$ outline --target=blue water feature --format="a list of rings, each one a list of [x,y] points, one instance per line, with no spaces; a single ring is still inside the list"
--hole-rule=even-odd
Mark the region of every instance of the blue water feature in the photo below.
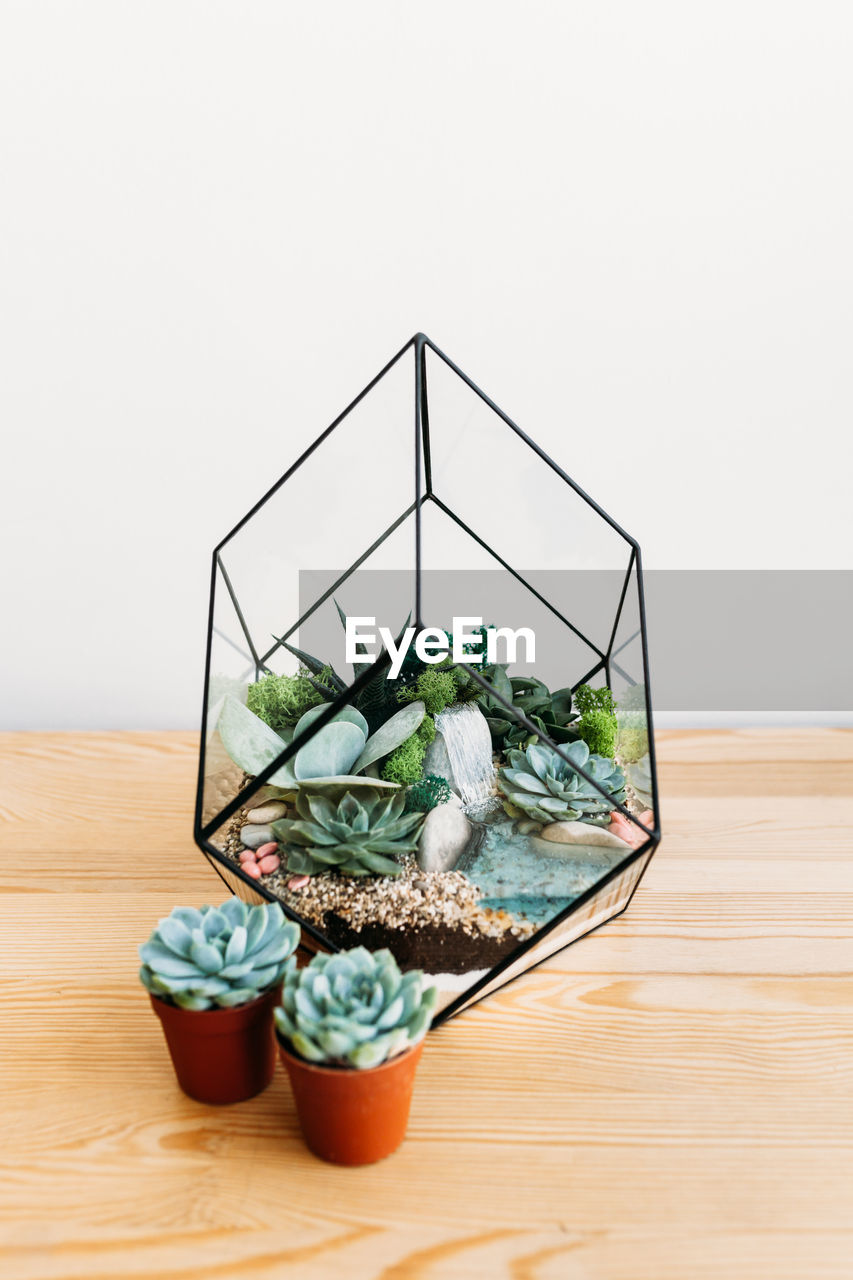
[[[456,868],[480,888],[482,906],[496,910],[501,909],[538,925],[548,922],[567,907],[582,893],[595,884],[629,852],[597,846],[559,844],[517,831],[517,821],[507,816],[497,800],[492,800],[478,806],[466,806],[466,813],[474,828],[471,843]]]

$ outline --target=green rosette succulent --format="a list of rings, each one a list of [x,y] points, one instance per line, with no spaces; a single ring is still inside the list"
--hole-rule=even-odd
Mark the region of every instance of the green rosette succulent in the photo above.
[[[436,987],[423,988],[423,973],[417,969],[402,974],[389,950],[370,951],[361,947],[331,955],[318,952],[302,970],[291,967],[285,975],[281,1006],[273,1013],[278,1031],[300,1056],[310,1062],[365,1069],[375,1067],[418,1043],[426,1034],[436,1002]]]
[[[416,851],[417,835],[424,818],[424,813],[405,813],[406,794],[399,788],[390,793],[365,787],[356,792],[347,790],[342,793],[331,790],[313,791],[308,787],[301,787],[295,805],[298,817],[282,819],[272,824],[274,835],[282,844],[288,872],[309,875],[333,868],[349,876],[399,875],[402,869],[396,859],[400,854]]]
[[[560,744],[577,740],[578,734],[573,722],[578,718],[573,710],[571,689],[566,688],[551,692],[543,682],[533,677],[509,677],[501,665],[485,668],[482,674],[490,682],[492,689],[534,724],[536,732],[523,725],[504,704],[490,692],[481,691],[477,700],[487,720],[495,749],[503,753],[513,746],[523,748],[538,740],[539,733]]]
[[[234,896],[219,907],[177,907],[156,926],[148,941],[140,946],[140,980],[149,992],[187,1010],[206,1010],[216,1007],[229,1008],[247,1003],[281,980],[287,961],[300,941],[299,925],[287,921],[279,904],[249,906]]]
[[[627,781],[634,793],[636,800],[643,810],[652,809],[654,805],[652,790],[651,763],[650,756],[647,752],[639,761],[625,763],[625,772]]]
[[[615,802],[622,803],[625,797],[625,775],[614,760],[589,753],[586,743],[579,741],[567,745],[563,750],[572,763],[568,763],[552,748],[542,743],[531,744],[524,752],[514,749],[508,753],[509,765],[498,771],[497,785],[504,797],[504,809],[513,817],[523,816],[534,822],[544,824],[560,821],[582,821],[607,826]],[[582,768],[600,783],[607,795],[603,795],[574,768],[573,764]]]

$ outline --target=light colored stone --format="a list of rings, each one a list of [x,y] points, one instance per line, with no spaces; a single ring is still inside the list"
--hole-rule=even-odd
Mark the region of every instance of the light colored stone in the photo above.
[[[471,825],[460,807],[448,803],[437,806],[428,813],[420,835],[417,857],[418,865],[426,872],[453,870],[466,847],[471,835]]]
[[[605,828],[588,823],[577,821],[564,821],[548,824],[538,833],[541,838],[556,843],[619,848],[626,848],[626,841]]]
[[[256,808],[251,809],[247,814],[246,821],[251,824],[269,824],[285,817],[287,812],[287,806],[281,801],[271,801]]]
[[[244,846],[250,849],[256,849],[265,844],[275,842],[275,837],[270,825],[245,824],[240,831],[240,839]]]

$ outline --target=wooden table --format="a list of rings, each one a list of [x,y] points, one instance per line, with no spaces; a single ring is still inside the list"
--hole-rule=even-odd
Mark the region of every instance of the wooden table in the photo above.
[[[431,1035],[419,1074],[408,1141],[396,1156],[378,1166],[346,1171],[313,1160],[300,1141],[283,1073],[261,1098],[224,1110],[197,1105],[178,1092],[157,1023],[136,977],[136,946],[173,904],[219,900],[221,885],[190,839],[196,740],[192,734],[11,734],[0,737],[3,852],[2,1201],[3,1279],[47,1277],[377,1277],[387,1280],[506,1276],[516,1280],[688,1280],[705,1277],[817,1280],[853,1276],[853,924],[853,732],[801,730],[660,734],[664,841],[628,913]]]

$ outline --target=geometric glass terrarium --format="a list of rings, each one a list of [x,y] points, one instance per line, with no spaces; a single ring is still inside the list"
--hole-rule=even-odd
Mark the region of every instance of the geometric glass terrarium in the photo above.
[[[390,948],[402,968],[422,968],[440,990],[436,1024],[625,909],[660,839],[640,551],[637,543],[425,336],[418,333],[219,544],[213,555],[195,839],[231,890],[247,901],[277,900],[302,927],[305,946],[331,950],[358,945]]]

